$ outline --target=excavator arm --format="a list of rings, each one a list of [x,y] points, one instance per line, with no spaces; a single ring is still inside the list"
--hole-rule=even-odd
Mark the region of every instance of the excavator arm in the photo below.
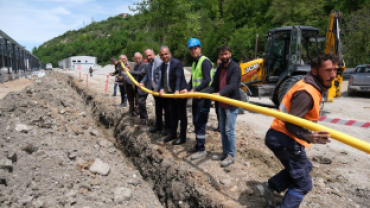
[[[328,102],[332,102],[334,97],[340,97],[341,93],[340,91],[342,82],[343,80],[343,76],[345,69],[345,64],[343,59],[341,39],[340,38],[340,25],[342,21],[343,13],[341,12],[332,11],[330,15],[328,27],[326,34],[326,44],[325,53],[330,53],[335,55],[338,56],[339,60],[337,74],[332,86],[328,91],[327,100]]]

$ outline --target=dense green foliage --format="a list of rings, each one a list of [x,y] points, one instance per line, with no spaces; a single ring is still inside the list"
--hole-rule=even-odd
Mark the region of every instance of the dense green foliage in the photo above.
[[[62,35],[46,42],[32,51],[44,63],[52,63],[55,67],[58,61],[70,56],[79,55],[97,56],[99,63],[106,64],[110,57],[125,54],[132,60],[133,54],[137,51],[142,51],[148,48],[153,48],[157,53],[160,45],[165,44],[171,49],[173,56],[178,58],[188,65],[192,60],[186,47],[187,41],[192,37],[198,37],[203,45],[203,53],[214,60],[217,56],[217,48],[223,44],[229,44],[232,50],[234,61],[247,61],[254,58],[254,53],[256,34],[259,34],[258,55],[261,56],[265,42],[264,37],[267,31],[273,28],[288,25],[306,25],[318,27],[321,31],[320,35],[324,37],[331,10],[341,10],[344,14],[344,21],[342,25],[342,36],[344,51],[344,56],[347,66],[352,66],[362,63],[370,63],[370,0],[304,0],[300,1],[288,0],[180,0],[173,1],[163,0],[147,0],[133,5],[131,10],[136,11],[136,15],[129,15],[124,19],[118,16],[109,18],[105,21],[94,23],[76,31],[68,31]]]

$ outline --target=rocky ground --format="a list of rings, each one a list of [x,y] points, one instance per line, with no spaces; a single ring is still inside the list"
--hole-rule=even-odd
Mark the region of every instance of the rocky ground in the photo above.
[[[86,105],[79,95],[69,86],[67,81],[56,77],[47,76],[40,79],[33,78],[33,84],[20,92],[9,92],[0,102],[0,207],[80,207],[162,207],[152,189],[151,185],[144,181],[140,173],[127,158],[123,156],[122,152],[115,148],[111,130],[101,127],[92,116],[90,106]]]
[[[236,126],[237,136],[236,153],[236,163],[228,168],[220,168],[220,162],[210,160],[211,156],[221,151],[220,134],[212,130],[217,122],[215,115],[211,114],[207,127],[207,157],[199,160],[191,161],[187,150],[195,144],[190,108],[188,110],[189,125],[186,145],[176,146],[163,143],[163,135],[147,133],[154,120],[153,99],[149,95],[147,105],[150,120],[148,126],[139,126],[139,117],[131,118],[127,112],[128,108],[119,108],[119,96],[113,97],[103,95],[106,76],[89,77],[89,88],[85,83],[78,80],[78,75],[66,75],[53,72],[40,79],[33,80],[33,85],[20,92],[10,93],[0,101],[0,158],[1,162],[0,177],[0,202],[2,207],[156,207],[164,206],[169,207],[266,207],[266,202],[257,190],[256,185],[266,180],[281,169],[281,165],[264,145],[263,135],[254,123],[256,115],[247,112],[248,119],[238,119]],[[345,150],[338,151],[328,147],[316,149],[307,153],[315,166],[312,173],[314,188],[305,198],[301,207],[366,207],[370,204],[369,173],[370,166],[366,155],[359,156]],[[277,201],[281,200],[283,193],[275,196]],[[354,175],[362,180],[353,181]]]

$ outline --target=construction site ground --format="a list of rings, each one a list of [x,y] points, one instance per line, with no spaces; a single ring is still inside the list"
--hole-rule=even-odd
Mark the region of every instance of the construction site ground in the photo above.
[[[212,107],[207,129],[206,143],[207,157],[191,162],[189,150],[195,143],[194,128],[192,124],[191,110],[188,108],[187,144],[178,146],[163,143],[163,134],[149,134],[148,129],[154,124],[154,102],[152,96],[148,95],[147,106],[150,121],[148,126],[139,126],[139,117],[133,118],[128,115],[128,108],[117,107],[120,103],[119,88],[117,97],[111,96],[113,89],[113,80],[109,77],[108,96],[104,91],[107,77],[103,75],[88,76],[88,88],[86,84],[86,75],[82,75],[83,82],[79,80],[79,75],[74,71],[61,71],[59,72],[47,72],[43,78],[23,81],[31,88],[19,89],[22,99],[30,99],[38,102],[46,100],[42,107],[56,108],[51,114],[51,127],[46,133],[59,141],[52,143],[54,150],[64,152],[72,147],[66,147],[71,140],[84,140],[78,147],[76,161],[70,159],[70,152],[65,156],[69,169],[60,169],[58,174],[69,174],[69,178],[90,177],[90,170],[78,169],[77,160],[82,153],[84,165],[89,165],[97,158],[114,167],[107,177],[94,175],[107,186],[97,191],[92,183],[96,178],[89,179],[90,186],[75,185],[77,179],[60,181],[65,185],[58,185],[44,194],[61,189],[61,196],[55,196],[55,203],[63,207],[72,206],[81,207],[85,194],[99,198],[106,195],[103,201],[89,197],[89,207],[99,207],[99,203],[106,203],[107,207],[115,207],[123,203],[132,206],[137,202],[144,201],[139,207],[151,207],[149,201],[153,201],[153,207],[159,202],[166,207],[266,207],[267,203],[257,190],[256,185],[266,180],[282,169],[282,165],[278,161],[264,144],[264,136],[274,118],[248,111],[243,114],[238,115],[236,125],[236,163],[226,168],[220,168],[220,162],[211,160],[211,155],[222,152],[220,133],[213,130],[217,123],[216,116]],[[367,207],[370,202],[370,156],[365,153],[333,140],[329,145],[314,145],[306,151],[314,166],[312,173],[314,187],[310,193],[305,197],[301,207]],[[21,156],[27,157],[20,148],[37,138],[37,129],[46,127],[37,126],[21,114],[26,114],[28,110],[21,110],[18,114],[12,113],[25,106],[14,104],[15,107],[8,107],[12,103],[21,102],[17,94],[6,96],[0,103],[1,111],[0,120],[2,128],[1,151],[3,156],[8,154],[7,146],[11,144],[18,147]],[[327,117],[367,121],[370,109],[369,95],[361,94],[355,97],[346,96],[346,84],[344,81],[342,98],[337,98],[331,103],[325,103],[324,111]],[[18,199],[13,205],[25,204],[45,200],[41,197],[32,195],[34,184],[28,185],[23,181],[13,180],[13,188],[11,192],[8,186],[1,186],[1,194],[8,198],[0,198],[3,208],[20,195],[15,189],[23,185],[30,193],[26,201]],[[116,151],[122,153],[123,167],[130,166],[130,174],[119,176],[119,171],[114,171],[121,167],[117,159],[111,162],[112,146],[107,144],[107,153],[100,153],[96,146],[99,138],[96,134],[102,135],[114,144]],[[321,124],[366,141],[370,143],[370,129],[332,124],[322,122]],[[28,137],[7,127],[17,123],[17,116],[28,125],[32,126],[32,136],[27,140],[19,139],[13,140],[8,137]],[[59,99],[62,105],[56,106],[48,97],[51,92],[40,90],[55,82],[55,87],[62,88]],[[62,101],[65,96],[66,102],[78,102],[80,107],[62,116],[70,116],[60,124],[54,115],[67,110]],[[134,195],[124,202],[118,196],[121,192],[116,188],[126,188],[134,191]],[[249,102],[273,108],[272,102],[265,98],[251,98]],[[41,167],[28,164],[21,165],[29,174]],[[29,90],[37,86],[39,96],[29,96]],[[16,174],[19,160],[13,163],[13,173],[7,173],[7,177]],[[93,124],[87,127],[76,125],[76,120]],[[132,182],[132,175],[136,171],[140,182]],[[95,148],[97,152],[93,157],[84,153]],[[284,193],[276,194],[276,201],[280,201]],[[44,180],[49,186],[53,186],[52,180]],[[66,96],[77,92],[78,96]],[[73,167],[77,170],[73,173],[69,170]],[[0,92],[5,91],[0,84]],[[41,108],[36,105],[30,109]],[[92,132],[96,129],[102,133]],[[188,80],[191,74],[186,73]],[[78,191],[70,193],[71,189]],[[115,203],[115,193],[118,198]],[[5,88],[10,92],[12,88]],[[58,161],[53,165],[58,166]]]

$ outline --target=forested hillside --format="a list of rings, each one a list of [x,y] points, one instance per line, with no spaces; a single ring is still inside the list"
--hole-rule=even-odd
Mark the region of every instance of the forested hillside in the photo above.
[[[256,34],[259,34],[259,55],[261,55],[264,45],[264,36],[267,31],[273,28],[288,25],[306,25],[319,27],[321,31],[320,35],[324,37],[331,10],[339,10],[343,12],[344,16],[341,35],[344,47],[344,56],[347,66],[351,67],[361,63],[370,63],[370,0],[257,0],[178,0],[174,1],[162,0],[146,0],[131,6],[131,10],[136,11],[136,15],[128,15],[125,19],[119,16],[109,18],[105,21],[93,23],[76,31],[68,31],[62,35],[46,42],[32,51],[44,63],[51,63],[56,67],[58,61],[70,56],[79,55],[97,56],[99,63],[108,63],[110,57],[125,53],[130,59],[136,51],[142,51],[147,48],[152,48],[157,52],[160,45],[165,44],[172,50],[172,54],[187,64],[191,61],[186,45],[190,37],[198,37],[203,45],[203,53],[213,59],[217,58],[217,47],[223,44],[229,44],[233,52],[233,58],[237,61],[247,61],[253,58],[256,38]]]

